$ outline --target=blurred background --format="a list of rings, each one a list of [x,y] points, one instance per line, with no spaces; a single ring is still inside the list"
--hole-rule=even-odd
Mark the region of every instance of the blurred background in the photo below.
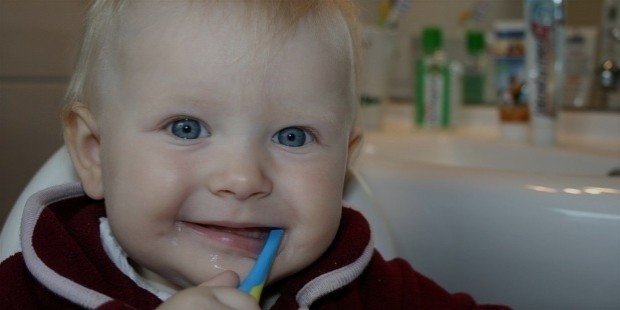
[[[52,153],[62,145],[62,138],[60,122],[60,109],[65,90],[73,67],[79,44],[84,16],[89,1],[75,0],[54,0],[48,1],[26,0],[0,0],[0,185],[0,219],[2,223],[20,193],[37,170]]]
[[[79,0],[0,0],[0,150],[0,222],[2,222],[18,195],[38,168],[62,143],[59,110],[78,48],[84,15],[89,1]],[[400,18],[397,33],[398,40],[397,65],[390,78],[390,97],[409,102],[412,97],[411,63],[415,53],[415,38],[419,37],[421,29],[430,25],[441,27],[444,33],[445,49],[453,59],[463,58],[465,53],[463,34],[464,16],[476,9],[483,9],[482,15],[477,17],[476,26],[486,32],[492,31],[493,23],[498,20],[523,19],[523,0],[478,1],[474,0],[415,0],[406,14]],[[600,27],[603,0],[567,0],[567,25]],[[376,20],[380,0],[357,0],[361,6],[362,21],[366,24],[373,24]],[[596,88],[592,87],[592,98],[596,97]],[[594,107],[602,110],[606,107]]]

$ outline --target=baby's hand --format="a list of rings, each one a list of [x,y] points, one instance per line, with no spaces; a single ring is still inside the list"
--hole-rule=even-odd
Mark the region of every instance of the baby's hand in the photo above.
[[[239,282],[238,276],[233,271],[224,271],[208,281],[198,286],[189,288],[178,292],[156,309],[260,309],[258,304],[252,296],[237,289]]]

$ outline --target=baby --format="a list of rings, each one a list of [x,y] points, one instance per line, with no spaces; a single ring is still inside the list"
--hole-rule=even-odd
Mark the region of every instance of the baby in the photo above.
[[[34,196],[27,205],[22,226],[22,251],[1,263],[0,279],[15,279],[0,284],[0,305],[24,308],[197,308],[273,309],[328,308],[336,309],[429,307],[435,309],[468,308],[476,305],[467,294],[452,295],[417,273],[404,260],[385,261],[372,245],[368,224],[359,213],[342,205],[345,174],[362,136],[356,128],[356,79],[358,42],[354,9],[349,1],[275,1],[142,1],[98,0],[92,6],[78,65],[68,92],[68,103],[64,112],[65,141],[81,183],[52,188]],[[285,232],[260,303],[237,288],[252,268],[270,230],[281,227]]]

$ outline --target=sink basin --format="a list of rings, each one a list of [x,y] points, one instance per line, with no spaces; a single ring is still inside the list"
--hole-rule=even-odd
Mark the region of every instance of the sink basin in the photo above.
[[[418,270],[452,292],[465,291],[481,302],[506,304],[516,309],[620,309],[620,178],[605,176],[612,168],[620,166],[618,154],[586,151],[565,147],[540,147],[505,143],[463,136],[456,133],[409,131],[405,133],[368,133],[363,150],[353,169],[361,183],[371,194],[373,205],[364,207],[373,227],[386,224],[392,239],[394,255],[405,258]],[[362,205],[370,200],[350,190],[345,199]]]
[[[369,133],[363,151],[367,156],[373,156],[404,163],[422,163],[455,167],[487,169],[525,173],[571,175],[578,176],[607,176],[610,172],[620,168],[620,148],[616,154],[610,151],[606,154],[576,150],[564,147],[542,147],[524,144],[514,144],[488,140],[470,138],[448,133],[434,132],[429,133],[421,131],[404,135]]]

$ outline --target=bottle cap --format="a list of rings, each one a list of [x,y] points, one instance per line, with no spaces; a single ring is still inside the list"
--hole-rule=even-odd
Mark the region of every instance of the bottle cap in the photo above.
[[[486,44],[485,40],[484,33],[480,31],[471,30],[466,32],[467,51],[471,54],[475,55],[481,53],[485,50]]]
[[[422,35],[422,49],[425,54],[431,54],[438,50],[442,48],[442,33],[440,28],[434,27],[428,27],[423,30]]]
[[[502,21],[498,21],[493,24],[493,26],[496,38],[501,39],[523,39],[525,35],[526,26],[524,21],[520,20],[504,20]]]

